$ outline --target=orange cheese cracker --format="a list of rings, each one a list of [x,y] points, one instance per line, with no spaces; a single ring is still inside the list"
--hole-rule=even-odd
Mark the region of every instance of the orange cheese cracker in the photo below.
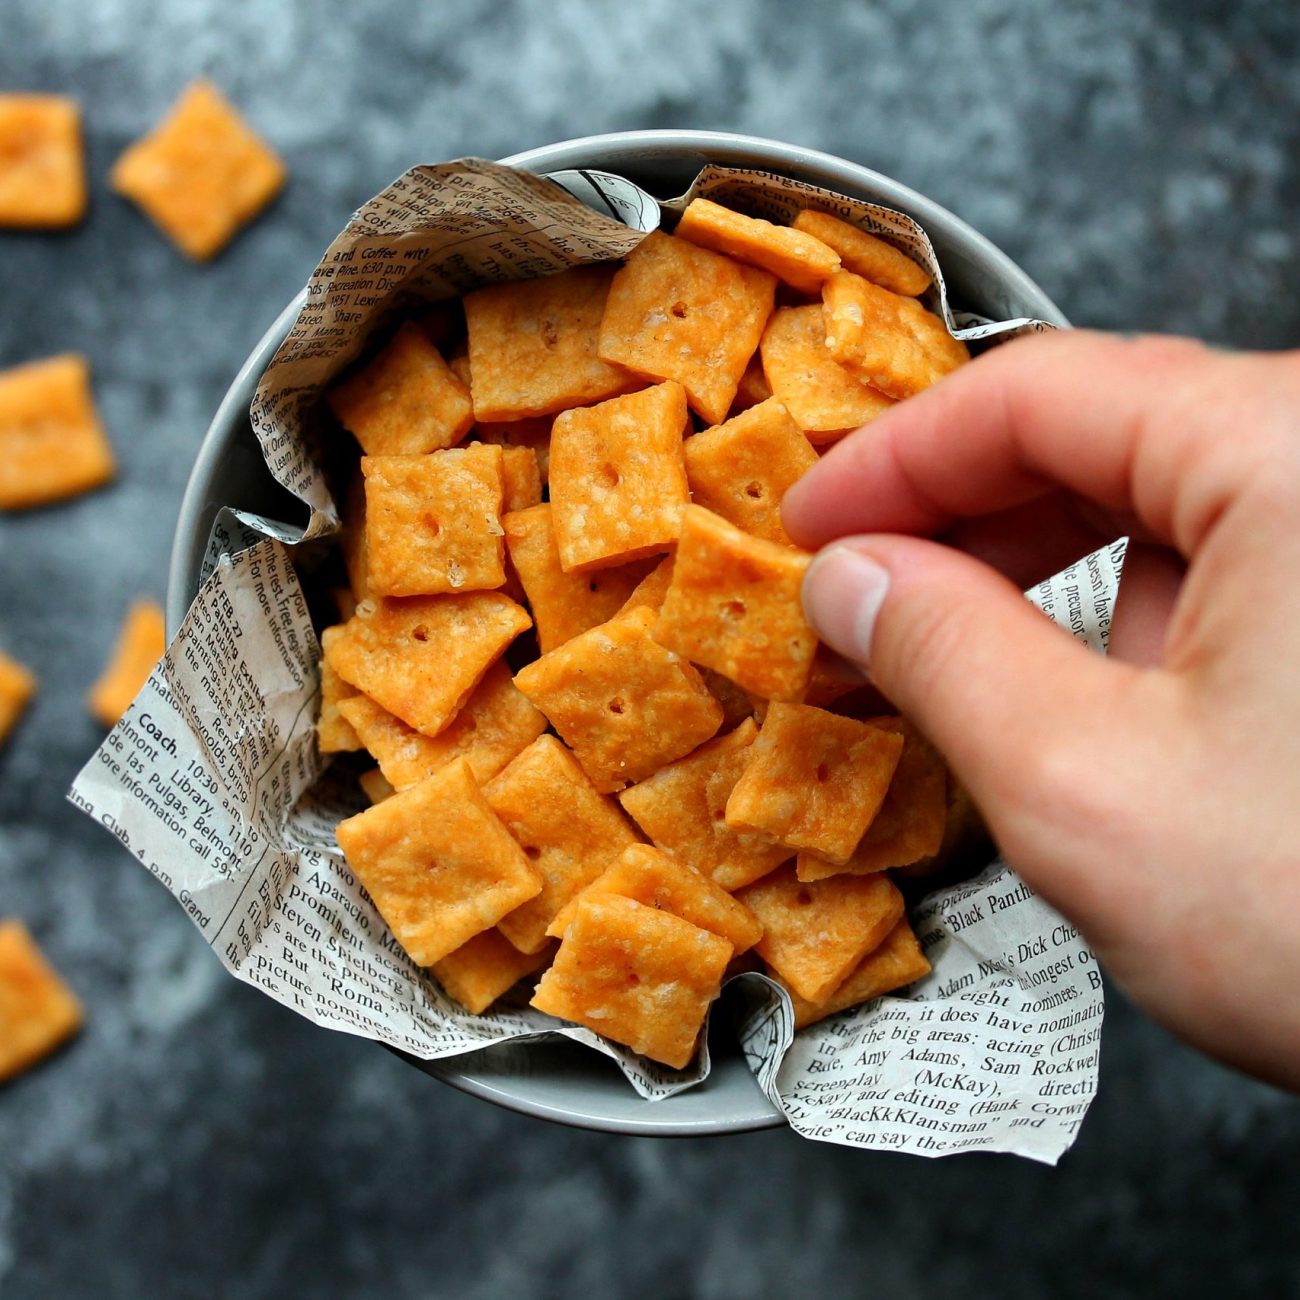
[[[844,433],[870,421],[894,404],[892,399],[837,363],[827,348],[825,318],[821,307],[813,305],[777,309],[762,336],[761,351],[763,368],[773,392],[811,442],[818,444],[839,439]]]
[[[431,966],[432,973],[448,994],[471,1014],[482,1014],[500,997],[524,977],[537,971],[550,960],[555,945],[545,945],[535,953],[522,953],[505,938],[498,929],[487,929]]]
[[[761,356],[757,351],[747,365],[741,377],[731,409],[732,417],[772,397],[773,393],[762,368]]]
[[[652,570],[635,586],[618,612],[641,606],[645,606],[656,610],[662,606],[663,600],[671,583],[674,561],[674,556],[670,555],[658,562]]]
[[[541,891],[542,879],[488,805],[466,759],[456,759],[425,780],[338,824],[337,837],[349,864],[402,947],[417,965],[430,966],[495,924],[512,909]]]
[[[492,663],[531,622],[523,609],[508,597],[491,591],[466,594],[398,599],[377,598],[362,602],[330,650],[330,663],[340,676],[419,732],[435,737],[455,716]]]
[[[581,900],[553,962],[540,981],[531,1004],[539,1010],[582,1025],[669,1067],[684,1068],[692,1057],[710,1003],[717,996],[732,949],[727,940],[674,915],[617,895],[599,895]]]
[[[901,735],[905,743],[882,806],[847,862],[840,866],[809,853],[801,853],[796,864],[799,880],[815,880],[842,873],[865,874],[913,864],[938,852],[943,842],[947,813],[947,767],[941,755],[910,722],[898,717],[871,718],[870,725]]]
[[[725,890],[736,890],[770,872],[791,856],[791,851],[760,833],[730,828],[725,819],[725,806],[735,784],[750,761],[749,750],[759,731],[751,717],[727,735],[710,741],[689,755],[665,766],[644,780],[622,791],[618,797],[624,808],[657,846],[702,872]]]
[[[503,492],[501,447],[477,444],[423,455],[362,457],[360,464],[365,481],[366,554],[369,586],[374,593],[389,596],[413,596],[498,588],[505,580],[503,534],[500,520]]]
[[[787,545],[792,544],[781,523],[780,504],[785,492],[819,459],[812,446],[777,398],[771,398],[712,428],[701,431],[685,441],[684,452],[687,476],[694,502],[710,510],[749,534]]]
[[[540,736],[484,788],[490,806],[519,843],[543,879],[542,892],[503,918],[499,924],[502,934],[521,951],[534,952],[545,946],[548,926],[566,902],[616,860],[625,848],[636,842],[636,835],[614,801],[597,791],[570,752],[552,736]]]
[[[94,408],[88,364],[81,355],[67,354],[0,371],[0,511],[39,506],[85,492],[110,480],[115,472],[114,456]]]
[[[36,688],[36,678],[27,668],[0,651],[0,746],[4,743],[20,718]]]
[[[86,183],[79,106],[70,97],[41,94],[0,94],[0,227],[50,229],[71,226],[83,217],[86,205]]]
[[[656,643],[650,634],[655,612],[643,606],[634,608],[577,636],[523,668],[516,676],[515,683],[546,715],[601,792],[610,793],[647,777],[662,765],[688,753],[718,730],[724,713],[689,662]]]
[[[422,330],[409,322],[401,325],[388,343],[365,366],[328,390],[327,401],[338,420],[351,432],[367,455],[417,455],[453,447],[464,439],[474,421],[469,392]]]
[[[770,703],[759,735],[751,749],[751,762],[737,782],[726,806],[726,821],[735,828],[761,831],[792,849],[807,850],[831,861],[846,862],[883,802],[903,748],[902,736],[804,704]]]
[[[0,920],[0,1082],[13,1077],[55,1050],[81,1027],[83,1015],[79,1001],[47,961],[24,925],[16,919]]]
[[[668,549],[678,536],[681,509],[690,501],[681,440],[688,423],[685,392],[678,383],[668,382],[589,407],[567,411],[557,416],[552,429],[550,449],[550,491],[554,528],[561,564],[569,572],[622,564]]]
[[[777,278],[802,293],[814,295],[819,292],[822,281],[839,268],[841,260],[835,249],[805,231],[750,217],[703,198],[695,198],[686,208],[675,229],[676,236],[774,274]]]
[[[774,302],[776,279],[770,274],[661,232],[652,232],[634,249],[614,278],[601,324],[598,355],[654,379],[679,381],[692,407],[709,425],[721,422],[733,402],[741,376],[757,345]]]
[[[383,775],[382,771],[377,767],[359,775],[358,782],[363,792],[371,804],[378,803],[391,796],[396,792],[393,786]]]
[[[163,610],[154,601],[136,600],[129,609],[108,664],[88,694],[87,707],[94,716],[107,726],[112,726],[119,720],[143,686],[166,648]]]
[[[436,736],[423,735],[365,695],[356,695],[338,704],[339,713],[354,729],[360,743],[378,762],[382,773],[395,789],[404,790],[424,779],[455,758],[466,758],[477,781],[484,784],[546,729],[546,718],[515,688],[508,666],[498,660],[488,670],[453,720]]]
[[[585,888],[556,918],[548,933],[561,938],[581,899],[600,894],[616,894],[675,915],[726,939],[733,949],[733,957],[751,949],[761,937],[763,927],[745,907],[695,867],[652,846],[636,843],[629,845],[619,858]]]
[[[786,984],[795,1015],[795,1030],[804,1028],[833,1014],[868,1001],[915,982],[930,972],[931,967],[906,919],[901,919],[878,947],[869,953],[825,999],[818,1003],[808,1002]]]
[[[108,175],[111,188],[135,201],[186,255],[201,261],[213,257],[233,236],[238,229],[264,208],[283,186],[286,172],[280,160],[209,81],[193,81],[156,129],[125,150]]]
[[[878,390],[897,399],[918,393],[970,359],[966,345],[950,335],[943,321],[913,299],[892,292],[846,271],[837,273],[822,286],[826,348],[833,359]]]
[[[537,454],[533,448],[526,446],[502,445],[503,512],[521,510],[537,505],[542,501],[543,485]]]
[[[544,655],[584,631],[614,617],[647,575],[648,560],[584,573],[564,572],[553,529],[553,507],[547,503],[505,515],[502,522],[511,561],[521,582],[535,623],[541,651]]]
[[[928,271],[893,245],[836,217],[809,209],[799,213],[793,223],[793,229],[813,236],[835,250],[839,255],[844,270],[854,273],[896,293],[915,297],[925,292],[932,283]]]
[[[849,876],[808,883],[798,881],[792,862],[739,891],[736,896],[758,919],[765,930],[755,950],[804,1000],[819,1003],[839,986],[865,955],[878,947],[903,916],[904,904],[901,893],[886,875]]]
[[[467,326],[474,412],[477,420],[495,422],[542,416],[596,402],[641,386],[645,381],[597,355],[598,334],[614,270],[607,265],[582,266],[540,278],[495,284],[467,294],[464,301]]]
[[[751,536],[701,506],[690,505],[684,513],[672,580],[653,631],[656,641],[696,663],[712,668],[748,691],[767,699],[797,698],[807,684],[817,640],[803,613],[800,590],[810,556],[793,548]]]
[[[321,753],[352,751],[362,748],[362,742],[348,719],[339,709],[342,703],[356,696],[355,690],[336,673],[328,661],[328,647],[335,642],[341,631],[339,625],[323,629],[320,637],[323,653],[320,668],[321,701],[316,726],[318,748]]]

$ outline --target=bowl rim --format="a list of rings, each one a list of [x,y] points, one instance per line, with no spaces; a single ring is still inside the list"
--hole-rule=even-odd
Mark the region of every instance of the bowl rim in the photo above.
[[[957,247],[991,274],[1024,314],[1064,326],[1069,322],[1049,297],[1010,257],[945,207],[880,172],[824,152],[756,136],[725,132],[660,129],[586,135],[526,150],[501,159],[501,163],[543,173],[582,168],[618,172],[636,164],[703,165],[709,162],[780,172],[897,208],[912,215],[938,244]],[[783,1126],[787,1119],[764,1093],[740,1055],[715,1063],[711,1079],[680,1096],[677,1116],[670,1110],[677,1098],[646,1102],[620,1077],[603,1111],[577,1110],[529,1073],[507,1075],[484,1064],[510,1054],[508,1045],[462,1056],[427,1061],[396,1052],[422,1071],[469,1094],[533,1117],[598,1131],[645,1136],[714,1136]],[[305,287],[283,308],[244,361],[219,404],[200,445],[180,505],[169,564],[166,606],[167,638],[174,636],[196,591],[198,573],[206,547],[210,504],[226,504],[215,493],[231,443],[244,425],[256,385],[307,298]],[[720,1116],[708,1114],[686,1118],[679,1114],[712,1092],[709,1082],[739,1091],[742,1074],[751,1084],[740,1109]],[[565,1045],[588,1062],[602,1060],[577,1044]]]

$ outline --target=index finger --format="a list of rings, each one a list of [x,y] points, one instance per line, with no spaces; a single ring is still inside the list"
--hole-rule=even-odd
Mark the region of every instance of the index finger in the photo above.
[[[783,510],[784,525],[794,541],[811,549],[848,534],[882,532],[933,534],[961,520],[1013,507],[1062,487],[1109,509],[1135,514],[1155,537],[1190,556],[1201,536],[1235,494],[1267,445],[1276,410],[1300,397],[1300,367],[1258,357],[1220,354],[1190,340],[1153,336],[1131,339],[1079,330],[1033,336],[997,347],[919,395],[906,400],[837,445],[786,494]],[[1288,402],[1280,403],[1259,380],[1258,367],[1284,365]],[[1244,425],[1260,437],[1230,436]],[[1266,395],[1251,411],[1252,395],[1263,388]]]

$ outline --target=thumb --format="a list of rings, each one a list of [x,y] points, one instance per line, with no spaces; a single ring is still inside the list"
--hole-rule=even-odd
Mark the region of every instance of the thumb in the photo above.
[[[1055,625],[999,573],[967,555],[929,541],[889,534],[847,538],[820,551],[810,566],[802,585],[805,611],[822,639],[834,650],[867,671],[873,683],[937,745],[996,828],[1000,813],[1014,812],[1023,801],[1043,797],[1043,778],[1069,779],[1094,758],[1101,760],[1120,713],[1126,678],[1136,670],[1105,660]]]

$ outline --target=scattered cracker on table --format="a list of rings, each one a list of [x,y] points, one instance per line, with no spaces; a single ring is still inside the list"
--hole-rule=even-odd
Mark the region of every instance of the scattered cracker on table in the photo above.
[[[49,504],[96,488],[114,478],[115,458],[94,407],[88,363],[81,355],[67,354],[0,371],[0,510],[22,509]]]
[[[799,697],[807,684],[818,639],[803,613],[801,587],[811,556],[792,547],[752,536],[703,507],[691,504],[684,512],[671,581],[652,633],[658,642],[693,662],[715,670],[744,689],[768,700],[787,700]]]
[[[164,616],[161,607],[154,601],[138,600],[128,610],[112,655],[102,674],[87,695],[87,707],[96,718],[107,726],[115,725],[137,695],[166,649]]]
[[[590,407],[565,411],[556,417],[551,434],[549,480],[553,526],[562,567],[568,572],[620,565],[667,550],[679,535],[681,512],[690,499],[681,440],[688,424],[685,390],[676,382],[667,382]]]
[[[806,705],[774,702],[769,706],[758,737],[751,748],[751,762],[734,787],[726,807],[726,822],[736,828],[763,832],[793,850],[808,850],[831,861],[846,862],[882,804],[903,748],[901,735]]]
[[[500,997],[524,977],[541,969],[551,958],[555,944],[545,944],[536,952],[524,953],[510,943],[498,929],[488,929],[468,940],[465,944],[433,964],[430,970],[446,992],[471,1014],[482,1014]]]
[[[37,680],[34,674],[18,662],[0,651],[0,746],[4,743],[15,727],[37,687]]]
[[[490,667],[452,721],[436,736],[424,735],[362,693],[340,702],[338,712],[353,728],[361,745],[376,759],[386,780],[398,791],[411,787],[460,756],[468,761],[476,780],[485,784],[546,729],[546,719],[514,685],[508,665],[499,660]]]
[[[78,1031],[84,1021],[80,1002],[42,954],[26,927],[16,919],[0,920],[0,1083],[11,1078],[48,1055]]]
[[[474,414],[479,421],[497,422],[537,417],[597,402],[645,385],[642,378],[597,356],[597,343],[614,267],[582,266],[540,278],[495,284],[470,293],[464,298]]]
[[[377,598],[362,602],[331,648],[330,661],[338,675],[419,732],[435,737],[455,716],[486,672],[515,637],[532,624],[524,609],[507,597],[493,591],[399,599]]]
[[[366,486],[366,551],[370,591],[383,596],[416,596],[495,589],[505,581],[503,533],[500,518],[503,497],[502,448],[478,444],[421,455],[363,456],[360,463]]]
[[[896,293],[914,297],[924,293],[930,286],[931,280],[928,271],[891,244],[831,215],[808,209],[799,213],[793,223],[793,229],[807,233],[827,244],[839,254],[844,270],[860,276]]]
[[[843,981],[866,954],[876,949],[903,916],[904,905],[901,893],[887,875],[843,876],[816,882],[799,882],[791,862],[737,892],[736,897],[759,919],[764,932],[755,950],[801,997],[814,1004],[824,1001]]]
[[[784,493],[819,459],[811,444],[778,400],[772,397],[716,426],[689,437],[684,444],[685,465],[694,503],[707,508],[744,531],[773,542],[792,545],[781,522],[780,507]]]
[[[894,293],[849,272],[837,272],[822,285],[826,348],[831,357],[866,383],[897,400],[918,393],[970,359],[966,345],[950,335],[943,321],[914,299]]]
[[[398,328],[389,342],[360,369],[332,387],[326,395],[331,411],[370,456],[418,455],[453,447],[462,441],[473,425],[473,412],[468,388],[452,371],[435,346],[419,327],[407,321]]]
[[[69,227],[83,219],[87,201],[80,110],[75,100],[65,96],[44,94],[0,93],[0,228],[53,229]]]
[[[716,733],[723,720],[723,709],[705,687],[697,670],[680,656],[659,645],[650,634],[657,615],[641,605],[583,633],[524,667],[515,677],[516,685],[543,711],[601,792],[608,794],[647,777],[664,764],[685,755]]]
[[[592,627],[609,620],[623,608],[648,577],[653,560],[636,561],[626,565],[580,573],[565,572],[562,567],[553,528],[553,507],[548,502],[506,515],[502,522],[511,562],[521,582],[534,620],[541,652],[545,654]]]
[[[600,331],[599,356],[656,380],[675,380],[683,386],[692,408],[709,424],[723,420],[735,397],[741,377],[756,348],[774,302],[776,277],[658,231],[645,236],[614,277]]]
[[[542,878],[490,808],[466,760],[459,757],[423,781],[338,824],[337,838],[350,866],[399,942],[418,966],[433,965],[542,890]]]
[[[882,805],[847,862],[838,865],[809,853],[799,853],[796,872],[801,881],[815,880],[842,873],[866,874],[909,865],[936,854],[942,845],[947,816],[947,767],[941,755],[909,721],[899,717],[872,717],[868,724],[901,735],[904,742],[899,760]]]
[[[750,217],[703,198],[696,198],[687,206],[674,231],[676,236],[771,273],[799,292],[811,295],[817,294],[823,281],[840,267],[841,259],[836,251],[818,238],[796,227],[779,226],[762,219]]]
[[[838,1012],[863,1003],[916,982],[930,972],[931,964],[924,955],[909,922],[904,918],[897,923],[877,948],[868,953],[840,984],[819,1003],[806,1001],[778,975],[776,980],[784,985],[790,997],[795,1016],[795,1029],[799,1030]]]
[[[835,360],[827,348],[824,309],[815,305],[781,308],[774,312],[761,339],[762,366],[773,391],[812,444],[834,441],[892,407],[893,399],[866,383]]]
[[[616,804],[606,795],[599,793],[571,753],[551,735],[540,736],[484,787],[488,802],[544,879],[542,892],[503,918],[498,925],[503,935],[521,951],[534,952],[544,947],[549,925],[562,907],[636,841],[636,835]]]
[[[582,899],[601,894],[616,894],[676,915],[729,941],[736,956],[751,949],[761,937],[763,928],[751,912],[707,876],[693,866],[650,845],[633,843],[556,916],[548,933],[561,938]]]
[[[200,79],[187,87],[164,120],[150,133],[128,148],[119,158],[108,176],[111,188],[135,201],[186,255],[200,262],[211,258],[280,191],[287,174],[282,162],[211,83]]]
[[[597,895],[580,901],[553,963],[539,983],[531,1004],[537,1009],[588,1027],[672,1068],[683,1068],[691,1059],[710,1003],[716,998],[732,949],[726,940],[675,915],[618,895]]]
[[[726,803],[737,781],[751,760],[750,749],[759,731],[751,717],[727,735],[711,740],[685,757],[664,766],[644,780],[620,792],[619,802],[657,846],[710,877],[725,890],[736,890],[756,880],[789,859],[792,851],[762,834],[730,827],[725,820]]]

